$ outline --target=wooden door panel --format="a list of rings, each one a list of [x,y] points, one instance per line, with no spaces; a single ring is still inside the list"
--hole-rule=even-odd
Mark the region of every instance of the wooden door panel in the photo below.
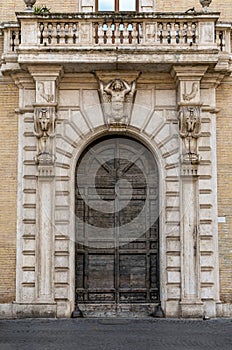
[[[153,157],[142,144],[125,137],[125,142],[120,137],[120,143],[117,137],[111,139],[106,148],[103,140],[90,147],[88,157],[83,157],[83,164],[78,176],[81,177],[81,186],[76,185],[76,291],[79,302],[88,303],[142,303],[157,302],[159,297],[158,250],[158,169]],[[98,167],[95,177],[95,184],[89,185],[92,166]],[[114,208],[113,212],[101,211],[101,201]],[[156,213],[156,220],[150,221],[151,213]]]
[[[115,270],[115,259],[114,255],[98,254],[89,254],[88,256],[89,260],[88,265],[89,265],[88,270],[88,286],[89,290],[94,289],[99,289],[101,290],[106,289],[110,289],[115,288],[115,278],[114,274]]]
[[[120,290],[122,288],[133,289],[146,288],[146,255],[138,254],[120,254],[119,259],[119,278],[120,282],[119,286]]]

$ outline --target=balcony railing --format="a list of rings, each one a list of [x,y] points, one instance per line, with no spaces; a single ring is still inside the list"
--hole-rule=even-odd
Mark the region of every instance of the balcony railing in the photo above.
[[[218,48],[219,51],[226,52],[231,52],[230,46],[231,36],[231,25],[217,24],[218,14],[213,14],[209,15],[203,14],[192,15],[182,14],[164,14],[160,15],[156,14],[142,14],[126,15],[122,16],[109,14],[104,14],[104,16],[97,14],[89,14],[67,15],[55,14],[38,16],[22,13],[18,15],[19,23],[9,25],[5,24],[2,29],[4,33],[4,53],[17,52],[18,48],[30,47],[34,49],[38,49],[48,47],[52,49],[64,47],[71,48],[81,48],[85,47],[96,48],[131,47],[138,48],[143,46],[148,47],[166,47],[179,48],[183,47],[202,48]]]
[[[90,29],[92,33],[89,43],[92,45],[116,45],[148,45],[185,44],[196,44],[198,41],[198,23],[194,22],[179,22],[163,21],[150,23],[135,21],[122,21],[118,22],[114,20],[108,21],[105,19],[101,22],[93,22]],[[46,22],[48,21],[39,23],[39,44],[46,45],[81,45],[82,43],[80,39],[85,34],[80,22],[73,23],[61,22]]]

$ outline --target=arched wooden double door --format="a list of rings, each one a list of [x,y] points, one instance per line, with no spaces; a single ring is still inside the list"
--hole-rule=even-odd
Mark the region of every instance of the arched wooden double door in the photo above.
[[[81,305],[98,304],[104,308],[104,304],[112,305],[112,313],[115,305],[124,304],[151,304],[159,302],[159,278],[158,245],[159,212],[158,207],[158,171],[156,162],[152,154],[143,144],[128,137],[113,136],[102,138],[90,145],[85,151],[78,162],[76,170],[76,203],[75,207],[76,225],[76,298]]]

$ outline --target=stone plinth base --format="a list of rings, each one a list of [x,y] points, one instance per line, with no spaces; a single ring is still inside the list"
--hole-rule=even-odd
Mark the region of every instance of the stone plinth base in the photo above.
[[[0,319],[12,319],[13,317],[13,304],[0,304]]]
[[[83,314],[84,317],[118,317],[122,318],[133,317],[138,318],[143,317],[147,317],[153,313],[156,308],[157,304],[116,304],[90,304],[78,303],[78,305]]]
[[[216,306],[217,316],[218,317],[232,318],[232,304],[226,303],[222,303],[218,302]]]
[[[178,300],[168,300],[164,305],[165,316],[168,318],[176,318],[180,317],[180,305]]]
[[[180,317],[185,318],[203,318],[204,314],[204,304],[201,302],[194,302],[188,301],[190,302],[185,301],[180,303]]]
[[[56,303],[50,304],[43,303],[37,304],[39,303],[29,304],[22,304],[17,303],[13,304],[13,317],[16,318],[55,318],[57,315],[57,307]]]

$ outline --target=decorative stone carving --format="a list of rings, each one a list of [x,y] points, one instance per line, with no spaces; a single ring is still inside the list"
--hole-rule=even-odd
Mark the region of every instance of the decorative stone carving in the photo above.
[[[198,92],[198,83],[194,82],[193,84],[192,82],[192,88],[190,93],[186,93],[186,84],[185,87],[185,93],[183,95],[183,100],[185,101],[189,101],[193,100],[196,96]]]
[[[102,109],[108,125],[112,125],[119,126],[128,125],[129,120],[130,118],[134,100],[136,89],[136,81],[134,81],[130,84],[124,80],[120,79],[114,79],[105,85],[103,81],[99,80],[100,89],[99,90],[100,99],[102,104]]]
[[[189,106],[187,107],[182,107],[179,114],[179,126],[180,136],[183,141],[182,146],[183,144],[183,162],[189,162],[193,164],[195,163],[199,163],[199,156],[197,152],[197,140],[201,135],[201,126],[200,111],[200,107],[195,107]]]
[[[181,176],[184,177],[194,177],[198,176],[198,164],[196,163],[191,163],[186,161],[181,164]]]
[[[200,0],[201,6],[202,4],[203,12],[207,12],[208,10],[209,5],[211,4],[212,0]]]
[[[33,12],[33,7],[36,2],[36,0],[24,0],[25,3],[27,7],[25,11],[28,11]]]
[[[54,94],[50,93],[46,93],[45,87],[45,83],[43,82],[39,82],[38,84],[38,88],[39,94],[42,99],[48,103],[50,103],[54,102]],[[52,91],[52,83],[54,82],[47,82],[50,83],[49,90]]]
[[[52,140],[55,135],[55,125],[56,115],[54,107],[36,107],[34,114],[34,127],[35,131],[34,133],[38,140],[37,148],[38,152],[35,158],[36,163],[42,165],[50,165],[54,164],[55,158],[53,151],[53,145]]]

